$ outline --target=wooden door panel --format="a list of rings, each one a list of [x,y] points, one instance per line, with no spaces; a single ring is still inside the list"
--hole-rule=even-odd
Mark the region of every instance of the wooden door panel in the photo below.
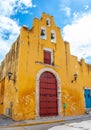
[[[48,72],[45,72],[41,75],[40,80],[40,105],[39,103],[40,109],[40,116],[53,116],[58,115],[58,109],[57,94],[57,82],[55,77],[52,73]]]

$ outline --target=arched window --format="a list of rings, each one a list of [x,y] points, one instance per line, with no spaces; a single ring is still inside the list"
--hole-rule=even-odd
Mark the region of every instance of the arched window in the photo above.
[[[48,17],[46,20],[46,25],[49,26],[50,26],[50,19]]]
[[[41,27],[41,31],[40,34],[42,39],[46,39],[46,28],[45,27]]]
[[[56,42],[56,34],[54,30],[52,30],[51,33],[51,42],[57,43]]]

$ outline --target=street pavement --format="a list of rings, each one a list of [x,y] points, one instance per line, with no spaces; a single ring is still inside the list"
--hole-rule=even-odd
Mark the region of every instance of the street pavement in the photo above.
[[[48,129],[49,130],[91,130],[91,116],[90,114],[86,114],[86,115],[77,116],[67,117],[62,117],[58,116],[54,117],[50,118],[52,117],[39,118],[34,120],[29,120],[19,121],[17,122],[11,119],[10,118],[3,115],[0,115],[0,130],[25,130],[25,128],[23,127],[27,126],[25,127],[36,125],[40,125],[54,123],[60,123],[58,122],[62,123],[62,122],[67,124],[58,126]],[[78,120],[79,119],[83,120],[84,119],[88,119],[88,121],[84,121],[79,123],[66,123],[67,121],[71,121],[70,122],[74,120]]]
[[[84,121],[77,123],[75,123],[77,122],[68,124],[52,127],[54,128],[47,129],[50,130],[91,130],[91,120],[86,120],[88,121]]]

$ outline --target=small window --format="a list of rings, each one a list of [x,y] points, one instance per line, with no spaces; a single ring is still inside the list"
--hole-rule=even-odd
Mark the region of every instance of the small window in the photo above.
[[[54,65],[53,50],[49,48],[44,48],[44,63],[47,64]]]
[[[51,31],[51,42],[56,42],[56,35],[55,31]]]
[[[50,26],[50,19],[47,19],[46,21],[46,25]]]
[[[47,64],[51,64],[51,52],[47,51],[44,51],[44,63]]]
[[[40,34],[42,39],[46,39],[46,30],[43,26],[41,29],[41,34]]]

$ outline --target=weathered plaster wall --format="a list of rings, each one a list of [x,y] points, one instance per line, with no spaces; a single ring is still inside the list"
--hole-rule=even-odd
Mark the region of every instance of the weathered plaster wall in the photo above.
[[[2,90],[3,88],[3,95],[1,91],[0,95],[3,96],[3,101],[2,98],[0,98],[0,103],[1,101],[2,99],[3,110],[1,113],[3,114],[7,114],[6,109],[10,109],[10,102],[13,102],[13,106],[12,109],[13,109],[12,111],[14,111],[15,108],[16,109],[15,105],[16,101],[17,97],[16,99],[17,95],[15,89],[16,86],[17,88],[17,83],[16,81],[15,84],[13,80],[8,80],[8,75],[7,77],[8,72],[12,72],[13,73],[11,79],[16,79],[17,82],[17,76],[18,66],[18,61],[19,45],[19,37],[14,44],[12,46],[10,50],[6,56],[5,57],[4,61],[2,61],[0,68],[0,85],[1,83],[0,89]]]
[[[36,76],[38,73],[40,69],[46,68],[50,68],[56,71],[63,82],[63,84],[65,84],[66,74],[66,69],[65,56],[65,52],[64,43],[60,34],[60,29],[54,24],[53,17],[43,14],[41,20],[36,19],[36,17],[34,20],[33,27],[30,31],[27,27],[23,27],[21,28],[20,39],[20,43],[19,58],[19,62],[18,81],[18,100],[19,98],[18,110],[16,118],[16,120],[18,115],[18,119],[22,119],[26,118],[27,119],[36,117],[36,78],[37,78]],[[44,64],[44,60],[43,51],[46,48],[50,48],[53,50],[54,54],[54,65],[48,65]],[[47,36],[46,40],[41,39],[40,36],[40,32],[41,26],[45,26],[47,31]],[[56,34],[56,44],[51,42],[50,38],[50,34],[51,30],[55,30]],[[45,23],[47,17],[50,18],[51,24],[50,28],[46,25],[46,21]],[[61,88],[62,84],[60,87],[60,92],[61,90]],[[60,103],[61,105],[61,100]],[[61,107],[60,110],[61,112]]]
[[[5,77],[2,81],[1,83],[0,81],[0,114],[4,113],[3,112],[3,107],[4,95],[5,82]]]
[[[26,27],[22,27],[21,30],[20,40],[21,42],[20,46],[19,61],[19,72],[18,76],[19,82],[18,81],[19,91],[19,106],[23,106],[24,108],[23,110],[22,107],[19,107],[18,114],[18,118],[22,119],[27,118],[25,119],[31,118],[35,118],[36,116],[36,89],[36,76],[38,73],[40,69],[46,68],[50,68],[54,70],[58,73],[61,82],[60,87],[60,105],[61,103],[60,112],[63,116],[64,114],[63,103],[64,101],[67,105],[66,111],[66,115],[76,115],[83,114],[84,112],[84,104],[83,87],[86,86],[91,87],[91,82],[88,77],[91,77],[91,73],[90,69],[88,74],[88,69],[87,64],[83,61],[78,62],[77,57],[71,55],[70,52],[70,48],[68,43],[63,41],[60,33],[60,29],[56,26],[54,22],[53,17],[49,16],[50,15],[43,14],[41,19],[39,21],[36,17],[34,20],[32,29],[30,30]],[[44,64],[44,60],[43,51],[45,48],[49,48],[53,50],[54,56],[54,65],[48,65]],[[47,32],[46,40],[41,39],[40,36],[40,31],[42,25],[46,28]],[[50,34],[51,30],[55,30],[56,34],[56,43],[52,43],[50,40]],[[72,83],[74,73],[78,73],[77,81]],[[45,22],[47,18],[49,18],[52,25],[48,26],[47,27],[46,22]],[[22,102],[26,102],[25,104],[22,104]],[[28,97],[27,101],[26,100],[27,96]],[[61,99],[62,96],[62,101]]]
[[[64,103],[68,104],[65,110],[65,114],[66,116],[71,115],[76,115],[83,114],[85,106],[84,101],[84,86],[90,88],[91,88],[91,65],[86,64],[83,60],[79,61],[78,62],[77,57],[71,55],[70,52],[70,47],[68,42],[64,42],[61,36],[60,29],[55,25],[53,17],[44,13],[43,12],[41,20],[40,18],[40,20],[36,18],[34,20],[32,29],[28,29],[27,27],[23,26],[20,31],[20,36],[18,40],[13,45],[9,53],[7,54],[5,59],[2,63],[0,69],[0,80],[2,81],[3,78],[5,78],[5,82],[4,101],[4,114],[6,110],[6,108],[10,108],[10,104],[11,100],[13,102],[12,113],[12,118],[16,120],[31,119],[32,119],[36,118],[37,114],[36,113],[37,106],[36,99],[38,96],[36,92],[37,92],[37,76],[40,70],[42,70],[48,68],[58,74],[58,75],[60,79],[59,96],[58,96],[60,100],[60,115],[64,115],[63,103]],[[44,56],[43,51],[45,48],[53,50],[54,64],[55,65],[50,65],[44,64]],[[12,72],[16,78],[16,83],[12,82],[13,81],[8,81],[7,74],[8,70]],[[40,30],[43,25],[46,29],[47,33],[46,34],[46,39],[44,40],[40,38]],[[55,30],[56,34],[56,43],[51,42],[50,35],[51,30]],[[72,82],[74,73],[78,73],[77,79],[76,81]],[[51,23],[49,27],[46,24],[46,19],[49,18]],[[18,91],[16,93],[15,88],[16,87]],[[0,85],[1,87],[1,82]]]
[[[85,102],[84,95],[84,90],[85,86],[87,88],[91,88],[91,65],[86,64],[84,60],[78,61],[77,57],[70,54],[69,43],[65,42],[65,47],[66,51],[65,49],[66,55],[66,67],[67,77],[68,75],[65,85],[62,90],[62,102],[67,104],[67,106],[65,110],[65,115],[76,115],[83,114],[85,111],[85,104],[84,100]],[[73,78],[74,80],[74,74],[77,73],[77,80],[72,82]],[[64,108],[63,110],[63,116],[64,114]]]

